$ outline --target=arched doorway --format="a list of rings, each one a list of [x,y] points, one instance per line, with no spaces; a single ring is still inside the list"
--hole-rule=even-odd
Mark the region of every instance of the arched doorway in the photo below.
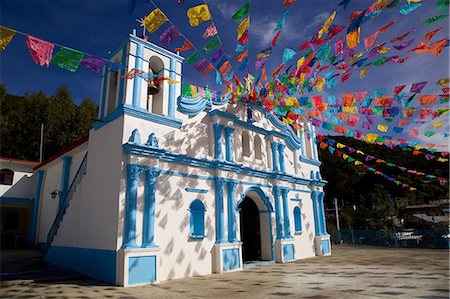
[[[243,261],[246,262],[257,261],[261,260],[261,252],[260,223],[259,210],[254,201],[250,197],[246,196],[243,200],[239,206],[240,210],[241,238],[242,243],[243,241]]]
[[[257,261],[272,261],[274,257],[272,239],[272,221],[271,217],[273,210],[272,206],[268,198],[260,188],[256,187],[250,187],[243,195],[238,204],[240,220],[240,235],[242,243],[242,255],[244,263],[249,263]]]

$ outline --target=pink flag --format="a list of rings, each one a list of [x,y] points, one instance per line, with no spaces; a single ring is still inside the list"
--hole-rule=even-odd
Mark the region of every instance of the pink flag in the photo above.
[[[372,34],[364,38],[364,44],[367,51],[375,45],[378,35],[378,31],[377,31]]]
[[[417,137],[419,133],[420,132],[416,129],[410,129],[408,133],[409,136],[413,136]]]
[[[35,62],[35,63],[39,63],[42,67],[44,64],[48,67],[51,60],[54,47],[54,44],[28,35],[26,38],[26,43],[29,50],[30,54]]]
[[[343,53],[344,38],[339,39],[334,45],[335,53],[336,57],[337,56]]]
[[[405,85],[399,85],[401,86],[396,86],[394,89],[394,96],[396,96],[407,86]]]
[[[214,35],[218,34],[218,31],[214,23],[211,23],[206,29],[201,37],[205,39],[211,37],[216,36]]]

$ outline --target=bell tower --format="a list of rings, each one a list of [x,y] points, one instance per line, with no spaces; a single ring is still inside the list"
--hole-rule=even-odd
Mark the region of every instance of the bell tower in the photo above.
[[[135,30],[110,56],[110,62],[103,68],[99,113],[98,117],[101,123],[96,125],[101,126],[114,120],[123,115],[127,115],[157,124],[156,127],[165,126],[179,128],[186,116],[176,110],[176,98],[181,95],[182,63],[184,58],[137,36]],[[124,75],[133,73],[138,71],[140,74],[131,78]],[[162,78],[169,78],[179,83],[169,84],[169,81]]]

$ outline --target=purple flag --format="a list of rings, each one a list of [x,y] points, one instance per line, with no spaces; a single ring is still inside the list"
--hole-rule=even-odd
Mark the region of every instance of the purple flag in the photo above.
[[[430,154],[426,154],[425,157],[427,160],[431,160],[435,158],[435,156]]]
[[[194,64],[194,68],[199,72],[203,72],[201,71],[205,70],[209,63],[204,57],[203,59],[202,59],[198,61]]]
[[[424,87],[425,87],[428,82],[421,82],[419,83],[414,83],[411,88],[410,91],[412,93],[420,93]]]
[[[223,54],[224,52],[223,47],[220,47],[216,52],[212,58],[212,63],[216,63]]]
[[[351,147],[348,147],[349,152],[352,153],[356,151],[356,150]],[[360,131],[356,130],[355,131],[355,132],[357,136],[359,132],[360,134],[361,136],[362,134]]]
[[[86,70],[90,70],[95,73],[99,72],[104,66],[106,63],[107,62],[103,59],[95,56],[86,56],[88,57],[84,57],[80,64],[80,66],[86,69]]]
[[[264,65],[267,62],[268,58],[263,58],[261,59],[257,59],[255,62],[255,68],[257,69],[261,69]]]
[[[168,46],[175,38],[181,35],[178,29],[173,25],[172,25],[163,32],[159,38],[161,42]]]
[[[354,49],[356,48],[348,49],[350,48],[345,48],[344,50],[343,59],[346,60],[354,55],[355,50]]]
[[[374,159],[374,157],[370,155],[367,155],[365,159],[366,162]]]
[[[315,118],[313,118],[312,121],[312,125],[316,127],[320,127],[321,125],[321,121]]]
[[[398,50],[402,50],[410,46],[411,46],[411,45],[415,40],[416,39],[411,39],[411,40],[404,42],[398,45],[394,45],[393,47]]]

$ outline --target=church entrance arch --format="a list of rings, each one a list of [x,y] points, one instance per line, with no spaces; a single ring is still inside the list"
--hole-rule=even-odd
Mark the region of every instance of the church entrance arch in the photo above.
[[[273,210],[272,206],[268,198],[260,188],[254,187],[250,187],[242,196],[242,198],[238,204],[240,219],[240,235],[242,243],[242,248],[243,262],[246,263],[258,261],[269,261],[273,260],[272,227],[271,214]]]

